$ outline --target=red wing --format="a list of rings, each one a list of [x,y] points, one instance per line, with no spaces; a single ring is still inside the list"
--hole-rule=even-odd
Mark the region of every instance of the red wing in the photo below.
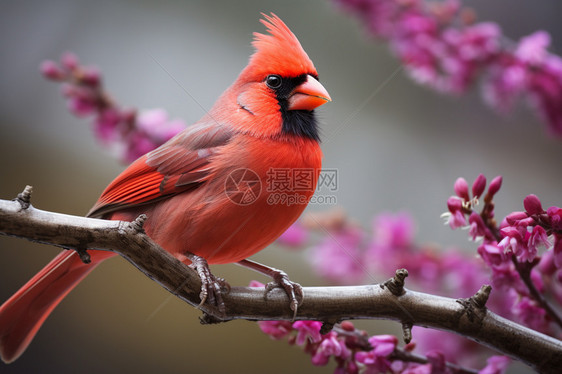
[[[191,126],[160,147],[136,160],[115,179],[105,190],[87,215],[94,217],[100,217],[110,212],[126,207],[136,206],[145,204],[197,188],[205,181],[211,171],[209,159],[219,148],[227,143],[231,137],[231,132],[216,124],[199,124]]]

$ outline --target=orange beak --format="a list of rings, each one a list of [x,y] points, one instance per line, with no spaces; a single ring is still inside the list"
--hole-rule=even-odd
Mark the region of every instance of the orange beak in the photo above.
[[[327,91],[315,78],[310,75],[307,75],[307,80],[303,83],[295,88],[288,99],[288,110],[306,110],[310,111],[332,100],[331,99]]]

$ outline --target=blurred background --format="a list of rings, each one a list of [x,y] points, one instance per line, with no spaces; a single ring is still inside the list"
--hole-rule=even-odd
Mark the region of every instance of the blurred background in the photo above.
[[[319,110],[322,121],[324,167],[338,170],[337,205],[367,228],[376,212],[409,210],[418,223],[418,242],[476,250],[463,233],[451,231],[440,218],[456,177],[465,176],[470,182],[481,172],[490,179],[501,173],[505,184],[496,199],[498,216],[522,209],[522,198],[535,192],[546,206],[562,204],[561,142],[548,137],[545,125],[524,105],[507,117],[498,116],[482,102],[478,88],[459,98],[444,96],[415,84],[400,71],[364,107],[362,103],[400,67],[385,45],[369,37],[355,19],[340,11],[328,0],[288,1],[207,1],[58,0],[0,2],[0,199],[12,199],[28,184],[34,186],[33,203],[37,208],[84,216],[106,185],[125,167],[96,143],[87,122],[68,114],[56,84],[44,80],[37,70],[42,59],[57,59],[65,51],[74,51],[84,63],[92,63],[102,70],[107,90],[124,106],[147,109],[160,107],[191,124],[205,113],[155,61],[159,63],[207,109],[234,79],[252,54],[250,43],[253,31],[265,31],[258,21],[261,12],[275,12],[288,24],[314,62],[333,101]],[[252,322],[236,321],[222,325],[200,326],[198,311],[175,298],[123,260],[115,259],[96,270],[55,310],[24,355],[10,366],[0,364],[0,373],[106,373],[139,372],[183,373],[188,372],[302,373],[331,372],[333,367],[312,367],[309,356],[283,342],[272,341]],[[465,1],[476,9],[480,20],[496,21],[513,41],[540,28],[553,35],[552,52],[562,53],[561,3],[555,0],[532,2],[521,0]],[[0,302],[6,299],[59,251],[55,248],[0,236]],[[289,252],[273,245],[254,259],[288,271],[292,280],[308,286],[325,284],[311,274],[304,252]],[[234,264],[215,267],[214,272],[234,285],[245,285],[252,279],[267,280]],[[373,333],[400,332],[398,325],[371,321],[359,325]],[[335,206],[312,205],[308,211],[327,211]]]

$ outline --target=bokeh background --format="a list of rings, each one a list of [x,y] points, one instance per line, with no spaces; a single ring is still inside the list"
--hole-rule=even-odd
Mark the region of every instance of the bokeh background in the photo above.
[[[460,98],[443,96],[415,84],[401,71],[362,107],[362,103],[400,66],[384,45],[368,36],[356,20],[341,12],[328,0],[288,1],[161,1],[105,0],[0,1],[0,198],[13,199],[27,183],[34,187],[33,203],[37,208],[78,215],[85,214],[103,189],[124,167],[95,142],[86,121],[75,118],[66,111],[58,86],[42,79],[37,68],[43,59],[56,59],[67,49],[102,69],[107,88],[122,105],[146,109],[160,107],[191,124],[204,114],[202,110],[154,60],[164,67],[207,109],[245,65],[252,50],[250,43],[252,31],[264,31],[258,20],[261,12],[275,12],[289,25],[311,57],[334,101],[318,110],[322,118],[324,166],[339,170],[337,204],[368,228],[375,213],[386,211],[410,210],[418,224],[418,242],[475,250],[461,231],[452,233],[440,218],[456,177],[464,176],[471,180],[482,172],[490,178],[498,174],[504,175],[504,187],[496,199],[498,216],[521,208],[524,196],[535,192],[546,206],[561,204],[561,141],[547,137],[544,125],[523,105],[507,118],[498,116],[483,104],[477,88]],[[124,372],[199,373],[243,372],[248,373],[322,373],[332,369],[312,367],[309,357],[285,343],[272,341],[251,322],[235,321],[223,325],[201,326],[198,321],[199,312],[178,300],[119,258],[99,268],[55,310],[22,358],[9,366],[0,363],[0,373],[119,373]],[[496,21],[513,40],[542,28],[553,35],[552,52],[562,52],[561,3],[556,0],[530,2],[523,0],[465,1],[477,10],[480,19]],[[0,236],[0,300],[5,300],[57,253],[58,249]],[[305,253],[286,251],[273,245],[254,258],[287,271],[293,280],[308,286],[326,284],[310,272]],[[233,265],[222,265],[213,270],[236,286],[265,278]],[[398,325],[367,321],[361,325],[372,333],[399,332]],[[327,211],[334,206],[313,205],[308,211]]]

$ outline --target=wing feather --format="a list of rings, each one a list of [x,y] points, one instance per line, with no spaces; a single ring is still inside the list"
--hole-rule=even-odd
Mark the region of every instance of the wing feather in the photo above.
[[[146,204],[184,192],[195,189],[203,183],[213,170],[211,163],[213,155],[229,142],[233,133],[217,123],[204,123],[191,126],[163,145],[135,161],[116,178],[105,190],[90,211],[87,216],[99,217],[119,209]]]

